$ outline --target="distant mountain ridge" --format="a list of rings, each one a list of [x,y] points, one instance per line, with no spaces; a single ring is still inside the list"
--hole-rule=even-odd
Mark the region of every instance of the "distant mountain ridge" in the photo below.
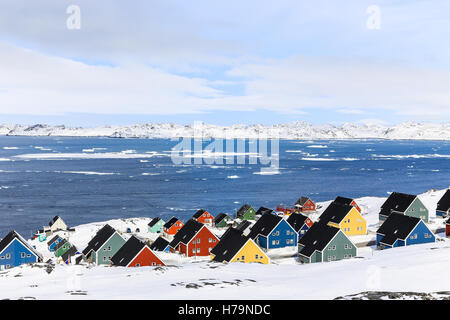
[[[267,126],[258,124],[252,125],[244,125],[240,124],[229,126],[222,126],[207,124],[202,124],[201,128],[202,136],[209,138],[254,138],[263,137],[298,140],[311,139],[380,139],[399,140],[403,139],[412,140],[450,140],[450,123],[429,123],[407,122],[391,126],[376,124],[361,124],[347,123],[337,126],[329,124],[323,125],[315,125],[305,122],[296,122]],[[194,125],[183,125],[171,123],[150,123],[127,126],[106,126],[93,128],[71,127],[62,125],[54,126],[41,124],[31,125],[0,125],[0,135],[7,136],[49,136],[72,137],[100,137],[123,138],[168,138],[193,137],[195,132],[201,132],[194,130]]]

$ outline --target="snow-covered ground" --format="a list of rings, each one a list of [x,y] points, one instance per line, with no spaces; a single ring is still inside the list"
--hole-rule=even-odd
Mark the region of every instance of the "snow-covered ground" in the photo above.
[[[369,124],[360,124],[346,123],[340,126],[328,125],[315,125],[305,122],[298,121],[289,123],[270,126],[258,125],[235,125],[227,127],[208,124],[196,125],[182,125],[170,123],[162,124],[155,123],[127,126],[108,126],[92,128],[40,125],[0,125],[0,135],[23,136],[53,136],[94,137],[137,138],[161,138],[192,137],[196,131],[201,130],[203,137],[224,138],[257,138],[261,136],[270,138],[291,139],[402,139],[433,140],[450,140],[450,123],[418,123],[408,122],[389,127],[375,123]]]
[[[372,245],[358,248],[358,257],[349,260],[303,265],[296,263],[295,250],[278,250],[269,252],[271,259],[271,265],[233,263],[227,264],[211,263],[207,257],[201,259],[183,258],[176,254],[164,253],[159,256],[171,266],[152,268],[154,267],[132,268],[58,264],[51,266],[45,263],[23,266],[0,272],[0,298],[57,299],[192,299],[194,292],[196,299],[328,299],[370,291],[408,291],[426,293],[450,290],[450,278],[446,276],[450,262],[450,243],[440,231],[436,243],[377,251]],[[63,234],[81,250],[100,227],[108,223],[128,237],[125,229],[130,228],[134,234],[141,238],[154,240],[157,236],[146,231],[149,218],[135,218],[114,220],[77,226],[76,231]],[[367,236],[352,237],[355,243],[363,243],[374,239],[378,223],[378,211],[385,198],[364,197],[357,200],[368,222],[369,232]],[[446,190],[431,190],[419,196],[430,211],[430,225],[433,231],[444,227],[444,219],[435,217],[435,205]],[[37,240],[29,241],[45,256],[44,261],[54,257],[47,249],[45,242],[41,243]],[[320,209],[310,217],[315,220],[330,202],[319,203]],[[213,229],[219,235],[224,231]],[[138,227],[141,232],[135,232]]]

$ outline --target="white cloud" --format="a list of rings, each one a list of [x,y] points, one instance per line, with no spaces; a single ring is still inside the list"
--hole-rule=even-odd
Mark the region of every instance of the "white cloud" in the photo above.
[[[331,58],[313,58],[298,56],[289,59],[275,60],[269,60],[264,63],[243,65],[232,70],[227,74],[244,79],[247,97],[264,97],[258,101],[258,108],[277,108],[283,110],[288,110],[319,107],[343,111],[363,113],[369,110],[375,113],[377,109],[389,110],[396,114],[420,116],[438,115],[450,115],[450,92],[446,89],[450,87],[450,73],[445,69],[420,68],[395,62],[377,63],[370,60],[355,60]]]
[[[60,114],[65,113],[148,114],[168,114],[195,113],[213,110],[269,110],[281,113],[304,114],[305,109],[318,108],[333,110],[340,113],[378,116],[378,109],[417,119],[438,120],[450,115],[450,76],[446,71],[420,68],[390,63],[381,64],[368,61],[352,61],[340,59],[296,57],[276,60],[260,60],[254,64],[243,63],[230,70],[226,82],[175,75],[163,70],[136,64],[126,64],[118,66],[93,66],[63,58],[46,55],[35,51],[0,43],[0,114]],[[229,85],[233,83],[244,87],[244,95],[227,93],[213,87],[218,84]]]

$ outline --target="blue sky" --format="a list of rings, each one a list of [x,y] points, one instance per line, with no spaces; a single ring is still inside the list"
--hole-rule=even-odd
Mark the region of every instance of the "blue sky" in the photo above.
[[[342,3],[335,1],[238,1],[216,2],[200,0],[187,1],[134,1],[133,5],[119,1],[93,1],[9,0],[0,2],[0,123],[42,123],[87,126],[157,122],[191,123],[200,120],[214,124],[255,123],[272,124],[300,120],[314,123],[377,122],[390,124],[406,121],[448,121],[450,117],[450,44],[447,40],[450,29],[450,20],[446,15],[450,10],[449,1],[379,1],[349,0]],[[80,29],[69,30],[65,22],[72,16],[65,11],[72,4],[80,9]],[[373,30],[368,23],[374,19],[379,22],[379,28]],[[378,16],[367,9],[374,6],[380,11]]]

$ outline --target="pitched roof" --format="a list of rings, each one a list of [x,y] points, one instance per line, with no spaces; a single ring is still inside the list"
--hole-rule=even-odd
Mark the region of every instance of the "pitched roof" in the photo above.
[[[309,199],[310,201],[310,198],[302,196],[295,202],[294,206],[298,206],[302,207]]]
[[[59,248],[60,248],[65,244],[69,242],[65,239],[64,239],[56,245],[54,249],[55,249],[56,252]]]
[[[54,242],[60,238],[62,238],[58,235],[55,235],[52,239],[47,242],[48,247],[49,246],[53,244]]]
[[[232,218],[228,216],[228,215],[224,213],[220,213],[215,217],[214,222],[215,224],[219,223],[224,219],[228,217],[230,219]]]
[[[384,238],[380,241],[386,244],[392,244],[398,239],[404,240],[409,234],[416,226],[421,220],[420,218],[413,217],[402,214],[396,213],[392,213],[383,223],[377,231],[377,235],[378,234],[384,235]]]
[[[148,224],[149,227],[153,227],[155,225],[160,221],[161,221],[161,218],[157,217],[155,218],[153,218]]]
[[[252,207],[250,205],[246,204],[245,204],[237,211],[236,216],[236,218],[240,218],[244,216],[243,215]]]
[[[64,262],[66,262],[68,261],[70,257],[74,256],[77,252],[77,248],[75,246],[71,246],[62,256],[61,254],[61,258],[62,258]]]
[[[340,196],[337,196],[333,202],[339,203],[345,205],[351,205],[351,204],[353,201],[353,199]]]
[[[213,261],[222,262],[226,261],[229,262],[236,254],[249,239],[249,237],[244,236],[240,231],[234,228],[230,227],[222,237],[218,243],[211,251],[214,256]]]
[[[205,225],[193,219],[190,219],[177,233],[174,237],[172,241],[169,243],[170,247],[175,248],[178,246],[180,242],[186,244],[199,232],[202,227]]]
[[[0,252],[1,252],[15,239],[16,239],[20,242],[30,251],[34,254],[41,260],[43,259],[42,255],[33,248],[23,237],[14,230],[11,230],[0,242]]]
[[[59,219],[61,218],[57,215],[58,216],[56,216],[50,221],[49,225],[50,227]]]
[[[82,252],[85,257],[92,250],[95,252],[117,231],[109,225],[107,224],[99,230],[94,237],[88,244],[86,248]]]
[[[269,214],[263,214],[258,220],[251,228],[249,235],[250,238],[254,239],[259,235],[268,236],[271,232],[280,222],[283,218],[275,215]]]
[[[197,211],[193,216],[193,218],[197,219],[201,217],[206,211],[203,209],[201,209]]]
[[[131,236],[128,240],[116,253],[111,259],[112,265],[121,266],[127,266],[136,256],[146,245],[146,244],[138,239],[134,236]]]
[[[340,230],[340,229],[330,226],[326,224],[314,223],[311,227],[299,241],[299,244],[304,246],[299,253],[309,258],[315,251],[322,251],[335,236]]]
[[[381,207],[380,215],[387,216],[389,216],[392,212],[393,211],[401,212],[405,212],[406,210],[411,204],[415,199],[418,196],[414,195],[406,194],[403,193],[393,192],[383,204]]]
[[[150,249],[156,251],[164,251],[167,247],[169,245],[169,241],[160,236],[150,245]]]
[[[261,215],[261,216],[265,214],[269,214],[273,213],[273,210],[265,207],[261,207],[256,211],[255,215]]]
[[[437,204],[437,210],[439,211],[448,212],[450,209],[450,189],[448,189],[443,196],[439,201]]]
[[[242,232],[244,232],[248,227],[252,225],[252,223],[251,222],[247,220],[243,220],[237,227],[236,225],[236,229]]]
[[[326,224],[330,222],[339,224],[352,209],[354,207],[349,205],[344,205],[336,202],[332,202],[321,215],[319,218],[319,223],[322,223]]]
[[[168,229],[172,227],[177,221],[178,221],[180,220],[175,217],[172,217],[170,220],[165,223],[163,227]]]
[[[300,232],[299,231],[303,226],[308,218],[302,214],[296,213],[292,213],[294,214],[291,214],[287,220],[287,221],[296,232]]]

